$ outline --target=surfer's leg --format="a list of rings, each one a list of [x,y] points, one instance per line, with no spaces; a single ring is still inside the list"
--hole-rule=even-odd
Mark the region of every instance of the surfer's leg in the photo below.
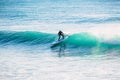
[[[61,36],[59,35],[58,41],[60,41]]]

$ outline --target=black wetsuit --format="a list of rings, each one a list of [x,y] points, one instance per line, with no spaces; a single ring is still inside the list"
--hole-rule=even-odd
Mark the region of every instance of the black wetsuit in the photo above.
[[[64,33],[61,31],[58,32],[58,38],[59,36],[58,41],[61,39],[61,36],[63,40],[64,38]]]

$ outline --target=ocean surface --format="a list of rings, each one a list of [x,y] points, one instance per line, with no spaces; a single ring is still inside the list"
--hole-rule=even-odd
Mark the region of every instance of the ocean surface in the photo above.
[[[119,80],[120,78],[120,0],[0,0],[0,80]],[[59,44],[53,46],[52,43],[57,40],[58,37],[57,34],[59,30],[62,30],[65,34],[70,36],[67,39]]]

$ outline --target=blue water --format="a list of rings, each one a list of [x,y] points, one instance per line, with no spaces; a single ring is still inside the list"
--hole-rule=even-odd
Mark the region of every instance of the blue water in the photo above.
[[[76,24],[87,23],[104,23],[119,22],[120,20],[120,9],[119,11],[120,5],[119,7],[120,1],[118,0],[98,0],[92,0],[94,1],[88,0],[66,0],[68,1],[60,0],[61,1],[55,0],[20,0],[22,1],[16,0],[1,0],[0,3],[0,16],[1,20],[4,20],[2,25],[6,25],[11,24],[11,25],[22,24],[28,24],[28,22],[36,21],[40,23],[53,23],[64,24],[64,23],[68,24],[72,23]],[[8,24],[5,24],[6,23]]]
[[[0,80],[58,80],[89,80],[87,79],[96,80],[119,80],[120,71],[119,67],[120,67],[120,27],[120,0],[0,0]],[[59,30],[62,30],[65,34],[70,36],[66,40],[58,44],[53,46],[52,43],[57,40],[58,37],[57,34]]]

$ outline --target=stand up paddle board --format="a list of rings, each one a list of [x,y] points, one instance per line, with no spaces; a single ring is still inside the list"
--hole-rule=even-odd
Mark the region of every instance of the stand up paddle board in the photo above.
[[[51,46],[52,47],[53,47],[65,41],[69,36],[67,36],[63,39],[54,41]]]

